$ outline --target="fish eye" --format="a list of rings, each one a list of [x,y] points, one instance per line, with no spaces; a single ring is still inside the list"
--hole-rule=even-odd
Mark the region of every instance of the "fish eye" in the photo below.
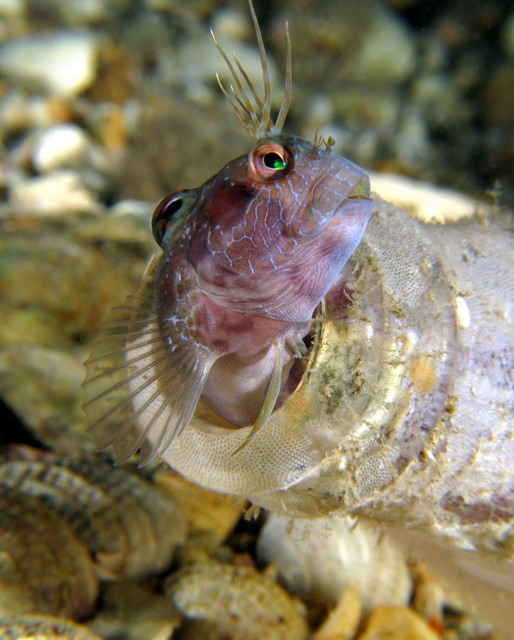
[[[184,213],[191,204],[196,199],[193,190],[181,190],[168,195],[162,199],[154,211],[152,218],[152,229],[153,235],[157,243],[162,247],[163,239],[170,227],[172,223],[176,220],[179,213]]]
[[[250,176],[260,182],[270,182],[285,177],[291,170],[293,166],[293,159],[291,153],[284,145],[274,142],[265,142],[257,145],[250,154],[248,166]]]

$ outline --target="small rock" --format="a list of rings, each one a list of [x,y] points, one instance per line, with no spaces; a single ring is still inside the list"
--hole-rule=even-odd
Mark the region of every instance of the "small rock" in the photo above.
[[[82,182],[78,174],[73,171],[65,169],[51,172],[43,176],[25,179],[11,185],[11,202],[15,208],[23,211],[45,215],[64,215],[75,212],[86,212],[98,210],[98,204]]]
[[[167,58],[163,57],[162,62],[164,80],[174,85],[184,85],[192,96],[199,93],[199,87],[211,86],[218,73],[221,81],[227,89],[235,81],[222,57],[217,51],[210,34],[202,34],[188,40],[178,52]],[[236,58],[241,63],[258,94],[262,96],[263,90],[262,67],[258,47],[247,45],[239,40],[215,35],[217,40],[232,61]],[[268,55],[268,62],[271,86],[276,88],[273,92],[273,98],[280,104],[282,97],[277,80],[278,74],[274,60]]]
[[[74,96],[79,94],[91,85],[95,77],[97,47],[93,36],[83,33],[63,31],[51,34],[41,35],[35,37],[14,39],[3,44],[0,50],[0,72],[10,80],[15,83],[31,89],[41,89],[52,95],[61,96]]]
[[[83,357],[68,352],[61,348],[19,343],[8,346],[0,347],[0,396],[23,422],[38,440],[61,451],[72,452],[79,450],[91,450],[95,447],[92,438],[85,431],[85,420],[81,407],[82,402],[81,385],[83,378]]]
[[[91,632],[85,627],[71,622],[70,620],[41,614],[36,615],[22,615],[20,616],[12,615],[0,618],[0,631],[1,637],[12,640],[103,640],[98,636]]]
[[[45,172],[71,165],[83,158],[89,146],[89,141],[85,132],[79,126],[72,124],[60,124],[52,127],[43,132],[39,137],[35,145],[33,152],[32,161],[35,169],[39,172]]]
[[[412,94],[416,101],[423,106],[427,122],[442,127],[450,128],[468,122],[472,114],[470,109],[462,97],[460,92],[453,82],[452,78],[442,73],[429,73],[417,78],[413,84]]]
[[[58,8],[61,14],[68,24],[73,25],[92,24],[96,24],[108,18],[108,3],[104,0],[68,0],[64,3],[60,3]]]
[[[350,640],[354,638],[358,629],[361,617],[361,600],[359,590],[354,587],[348,587],[343,593],[338,603],[331,611],[327,618],[313,636],[313,640]]]
[[[351,68],[349,77],[360,82],[369,82],[381,84],[400,82],[409,77],[413,70],[416,57],[414,37],[405,24],[398,19],[392,12],[377,10],[373,15],[365,37],[361,43],[359,50]]]
[[[126,580],[108,583],[104,586],[102,597],[102,607],[100,613],[89,624],[90,628],[104,638],[126,638],[126,640],[167,640],[171,638],[175,628],[179,626],[180,618],[169,601],[163,595],[151,592],[147,589],[130,581]]]

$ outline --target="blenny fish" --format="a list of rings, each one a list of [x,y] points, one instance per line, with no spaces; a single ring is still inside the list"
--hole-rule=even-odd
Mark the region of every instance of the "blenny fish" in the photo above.
[[[367,174],[359,167],[318,144],[280,134],[291,98],[291,59],[289,42],[286,83],[283,102],[275,123],[271,120],[271,91],[266,53],[255,13],[250,2],[251,15],[256,29],[263,70],[264,96],[262,100],[236,58],[233,64],[214,38],[237,83],[224,92],[249,134],[256,142],[248,155],[235,159],[200,187],[169,194],[156,208],[152,222],[154,237],[164,251],[154,268],[149,289],[126,310],[134,316],[113,328],[130,329],[124,337],[131,341],[119,351],[95,355],[88,366],[96,372],[88,378],[86,408],[91,418],[90,430],[98,436],[100,447],[115,443],[119,463],[141,448],[141,465],[162,454],[187,427],[200,400],[235,428],[253,425],[244,447],[256,434],[276,407],[295,389],[303,372],[300,360],[306,349],[304,340],[310,334],[314,312],[362,238],[372,207]],[[136,408],[130,420],[118,420],[129,404]],[[119,389],[127,383],[131,392],[120,398]],[[120,364],[110,361],[121,356]]]
[[[370,192],[366,172],[321,144],[281,134],[291,94],[290,56],[283,104],[275,123],[271,120],[271,93],[262,36],[250,1],[263,66],[264,97],[258,95],[240,64],[222,52],[232,71],[235,85],[224,91],[255,143],[248,155],[232,161],[201,187],[171,194],[155,209],[152,230],[163,251],[153,262],[139,294],[114,311],[88,362],[86,411],[100,448],[112,444],[119,463],[141,448],[143,465],[157,456],[194,482],[216,491],[245,496],[255,504],[292,517],[317,517],[343,513],[378,523],[425,560],[464,597],[475,596],[477,609],[499,629],[511,631],[514,602],[514,235],[495,220],[474,219],[458,225],[424,224]]]

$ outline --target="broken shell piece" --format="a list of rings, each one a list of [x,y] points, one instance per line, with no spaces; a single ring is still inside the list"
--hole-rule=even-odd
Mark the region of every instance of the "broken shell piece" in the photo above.
[[[300,604],[296,602],[278,585],[269,578],[247,567],[239,567],[212,562],[205,562],[185,569],[170,577],[165,585],[165,593],[184,617],[182,628],[187,628],[187,639],[211,640],[229,637],[234,640],[306,640],[308,633],[306,620],[299,608]]]
[[[218,494],[203,488],[190,482],[172,470],[166,469],[160,469],[153,477],[156,484],[178,501],[186,516],[188,524],[188,542],[209,552],[213,552],[227,537],[237,524],[247,504],[245,501]]]

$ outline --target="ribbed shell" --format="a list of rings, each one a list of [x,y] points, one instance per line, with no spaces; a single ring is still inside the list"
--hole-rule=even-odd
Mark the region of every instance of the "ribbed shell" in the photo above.
[[[125,470],[115,468],[99,459],[66,459],[55,462],[16,461],[4,463],[0,468],[0,481],[31,495],[40,497],[63,516],[90,550],[102,574],[108,577],[139,577],[161,572],[169,567],[179,544],[185,540],[185,520],[180,508],[172,497],[143,479]]]
[[[55,510],[47,506],[42,499],[28,495],[0,483],[0,615],[36,612],[81,618],[91,614],[98,592],[98,582],[90,555],[85,545],[77,538],[73,529]]]

